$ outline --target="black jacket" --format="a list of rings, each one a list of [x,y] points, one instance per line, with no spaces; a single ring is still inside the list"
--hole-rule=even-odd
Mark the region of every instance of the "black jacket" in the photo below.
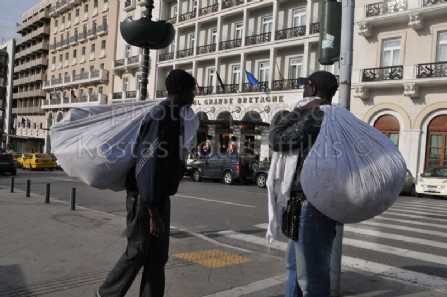
[[[269,138],[269,144],[271,149],[276,152],[288,152],[297,150],[299,157],[292,187],[292,192],[302,192],[302,189],[300,179],[301,171],[304,161],[319,133],[322,122],[325,113],[319,109],[315,109],[310,111],[304,111],[300,108],[295,108],[294,110],[282,118],[278,124],[272,127]]]

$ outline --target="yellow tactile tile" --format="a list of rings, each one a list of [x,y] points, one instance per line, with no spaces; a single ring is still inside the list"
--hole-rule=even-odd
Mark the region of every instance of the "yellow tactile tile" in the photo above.
[[[217,249],[210,249],[206,250],[191,252],[174,254],[174,256],[182,259],[188,261],[201,265],[208,268],[218,268],[235,265],[252,262],[253,259],[235,254],[227,252]]]

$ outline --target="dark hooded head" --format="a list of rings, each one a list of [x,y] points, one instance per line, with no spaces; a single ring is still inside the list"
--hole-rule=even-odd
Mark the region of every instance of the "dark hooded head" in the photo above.
[[[319,91],[320,95],[326,99],[331,99],[337,91],[338,87],[338,82],[336,77],[332,73],[325,71],[317,71],[313,73],[307,78],[308,82],[311,86],[315,87],[315,94]]]
[[[173,69],[168,75],[165,81],[165,83],[166,89],[169,95],[176,94],[180,94],[185,91],[195,87],[196,85],[196,81],[194,77],[183,69]]]

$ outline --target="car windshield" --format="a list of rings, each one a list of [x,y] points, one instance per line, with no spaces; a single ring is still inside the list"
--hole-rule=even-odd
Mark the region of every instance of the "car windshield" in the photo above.
[[[35,157],[38,158],[51,158],[51,156],[47,154],[35,154]]]
[[[436,167],[428,169],[426,172],[424,172],[423,176],[428,177],[446,178],[447,178],[447,167]]]

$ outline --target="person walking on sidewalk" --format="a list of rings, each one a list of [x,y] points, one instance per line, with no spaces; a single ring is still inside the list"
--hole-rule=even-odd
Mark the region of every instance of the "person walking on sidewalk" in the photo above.
[[[165,81],[168,97],[157,106],[152,109],[142,125],[135,149],[136,165],[128,174],[126,181],[127,197],[126,201],[127,217],[127,248],[106,279],[96,292],[97,297],[124,297],[141,268],[143,268],[139,297],[163,297],[165,288],[165,265],[168,260],[170,220],[170,196],[176,194],[185,166],[181,140],[188,132],[188,127],[183,127],[182,108],[188,108],[193,102],[196,86],[196,81],[193,76],[181,69],[175,69],[170,72]]]
[[[287,251],[287,258],[288,280],[285,297],[330,297],[330,264],[332,243],[335,236],[336,222],[324,215],[309,203],[302,190],[300,180],[301,171],[304,161],[319,133],[324,114],[318,107],[324,104],[331,104],[332,98],[338,89],[338,82],[334,75],[325,71],[317,71],[310,75],[305,82],[303,95],[306,99],[311,101],[301,107],[296,108],[286,116],[272,129],[269,139],[271,148],[276,152],[289,152],[299,150],[299,154],[295,172],[291,172],[293,179],[290,195],[290,199],[298,199],[301,204],[298,221],[298,240],[289,239]]]

